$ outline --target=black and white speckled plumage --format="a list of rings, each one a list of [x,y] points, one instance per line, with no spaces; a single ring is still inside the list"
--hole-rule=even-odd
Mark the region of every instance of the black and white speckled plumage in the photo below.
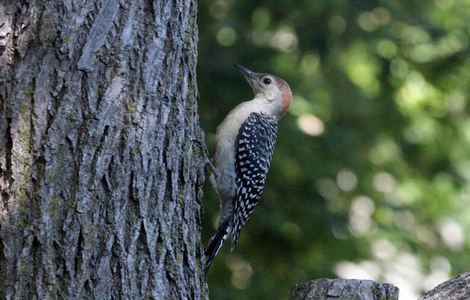
[[[221,216],[220,224],[217,231],[211,239],[205,250],[205,255],[208,257],[205,269],[207,274],[210,265],[230,233],[232,234],[232,251],[238,240],[242,228],[253,211],[260,199],[269,169],[277,135],[277,120],[274,118],[264,113],[252,112],[241,125],[236,136],[234,149],[236,181],[237,188],[232,200],[231,208],[228,204],[225,208],[225,215]]]
[[[277,133],[277,126],[278,122],[289,108],[292,98],[292,93],[287,83],[283,80],[273,75],[264,73],[256,73],[242,66],[237,66],[252,87],[255,97],[251,100],[243,102],[232,109],[217,128],[212,181],[218,194],[221,206],[219,217],[219,227],[210,240],[205,250],[205,272],[207,273],[218,252],[230,234],[232,237],[232,250],[237,243],[242,228],[258,203],[264,187],[272,156]]]
[[[274,118],[262,113],[251,113],[248,118],[241,126],[237,137],[236,144],[235,164],[236,172],[237,192],[232,223],[232,250],[237,242],[242,228],[258,203],[265,184],[271,161],[277,134],[277,122]]]

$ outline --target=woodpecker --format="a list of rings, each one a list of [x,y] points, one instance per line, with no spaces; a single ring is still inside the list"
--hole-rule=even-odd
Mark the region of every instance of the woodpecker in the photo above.
[[[264,187],[272,156],[277,135],[277,127],[279,121],[288,109],[292,100],[292,92],[286,81],[274,75],[263,73],[256,73],[243,66],[235,65],[247,80],[255,95],[252,100],[241,103],[229,112],[217,129],[214,162],[211,168],[213,173],[212,180],[219,197],[221,206],[219,226],[216,232],[209,241],[205,251],[206,260],[205,269],[206,274],[225,240],[231,234],[231,251],[236,245],[242,228],[258,203]]]

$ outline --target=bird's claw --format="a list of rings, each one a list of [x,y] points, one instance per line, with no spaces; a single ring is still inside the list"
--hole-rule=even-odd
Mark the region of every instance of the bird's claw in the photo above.
[[[205,159],[205,167],[208,167],[211,173],[216,174],[216,169],[209,157],[208,151],[206,145],[201,142],[201,141],[194,139],[193,138],[192,142],[198,145],[201,149]]]

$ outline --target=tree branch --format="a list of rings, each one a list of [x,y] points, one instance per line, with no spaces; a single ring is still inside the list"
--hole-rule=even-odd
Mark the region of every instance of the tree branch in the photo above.
[[[374,300],[398,300],[399,289],[391,284],[387,283],[381,283],[369,280],[345,279],[318,279],[307,282],[298,284],[293,289],[291,295],[291,300],[318,300],[349,299]],[[454,278],[439,285],[422,296],[417,300],[442,300],[453,299],[457,300],[464,299],[470,299],[470,272],[466,272]]]
[[[312,300],[351,299],[374,300],[398,300],[399,289],[391,284],[375,282],[370,280],[344,279],[317,279],[305,283],[297,284],[292,291],[291,300]]]
[[[454,278],[439,285],[433,289],[429,291],[424,295],[417,300],[433,300],[456,299],[470,299],[470,272],[466,272]]]

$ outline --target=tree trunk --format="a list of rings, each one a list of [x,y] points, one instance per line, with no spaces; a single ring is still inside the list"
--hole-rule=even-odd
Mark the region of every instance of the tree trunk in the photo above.
[[[0,6],[0,295],[7,299],[142,299],[198,299],[207,297],[207,289],[200,262],[202,254],[200,235],[202,193],[200,188],[204,180],[203,159],[191,140],[202,138],[197,116],[196,57],[197,36],[195,0],[153,1],[112,0],[44,1],[7,1]]]

